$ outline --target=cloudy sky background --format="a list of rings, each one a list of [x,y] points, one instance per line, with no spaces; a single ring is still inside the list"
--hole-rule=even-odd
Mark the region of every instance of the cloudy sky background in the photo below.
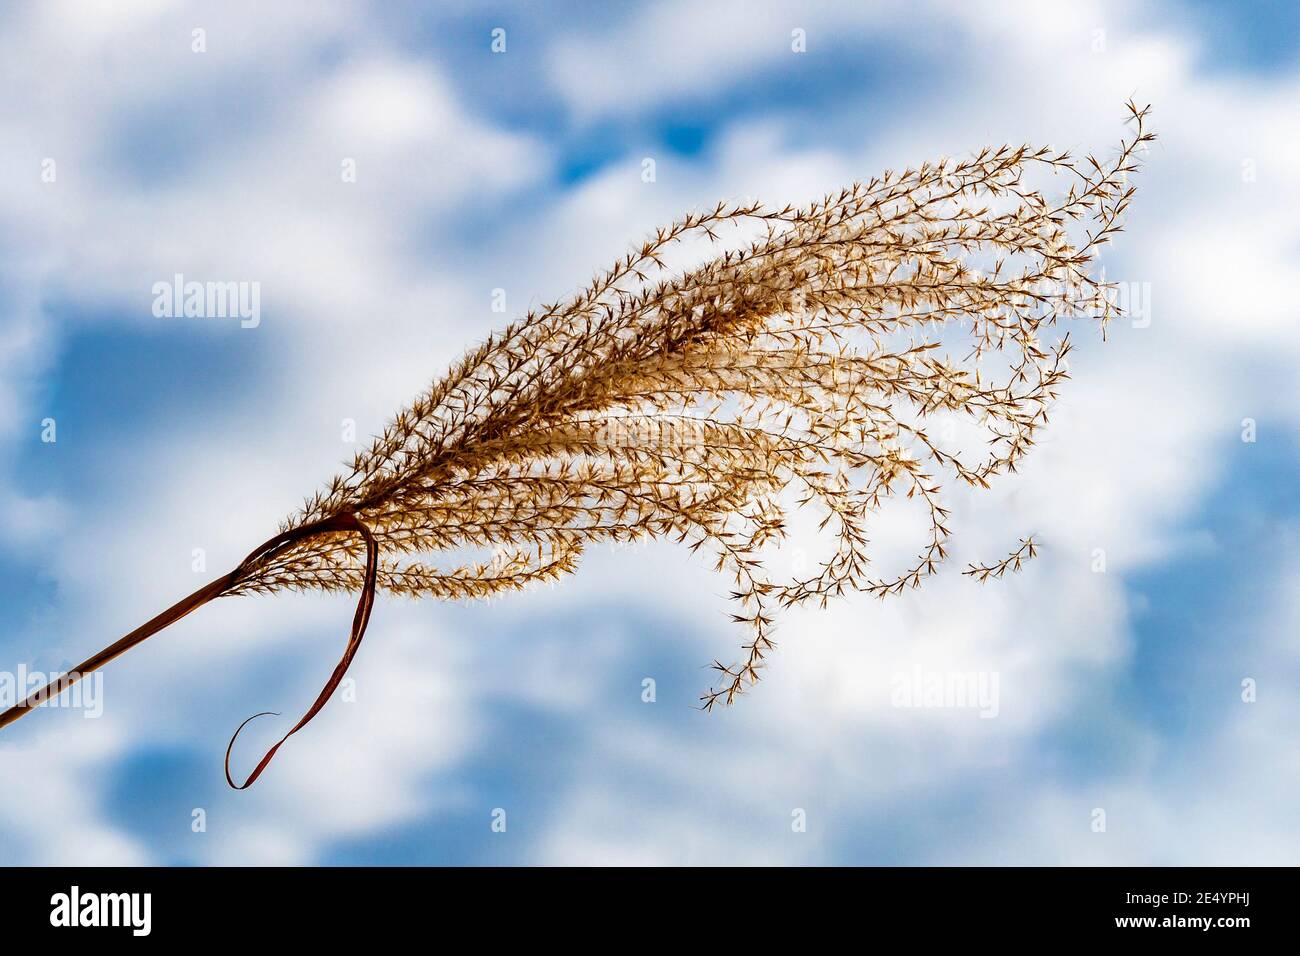
[[[505,288],[510,315],[569,291],[655,226],[723,198],[805,203],[856,178],[993,143],[1030,141],[1102,155],[1120,140],[1126,98],[1152,103],[1156,131],[1126,233],[1104,260],[1108,276],[1147,289],[1150,323],[1119,323],[1106,344],[1083,328],[1059,415],[1026,470],[976,497],[952,491],[957,550],[946,573],[888,604],[861,598],[787,616],[767,679],[734,709],[706,716],[692,709],[712,658],[735,654],[725,581],[672,545],[593,551],[564,585],[469,607],[381,600],[354,668],[356,701],[334,700],[246,793],[227,790],[220,764],[230,732],[250,712],[280,709],[240,738],[247,762],[309,704],[342,649],[351,601],[291,595],[219,600],[109,668],[99,720],[68,708],[37,713],[0,733],[0,863],[599,863],[1112,864],[1295,863],[1300,856],[1300,437],[1300,220],[1300,23],[1289,4],[1190,2],[1039,4],[679,3],[586,9],[562,5],[391,4],[376,12],[346,3],[6,4],[0,24],[0,607],[0,670],[66,668],[235,563],[352,454],[339,425],[352,418],[362,441],[471,343],[508,318],[492,311],[492,289]],[[175,275],[261,283],[261,325],[154,317],[151,287]],[[894,678],[914,672],[998,674],[998,714],[892,706]],[[1031,530],[1044,550],[1019,577],[980,587],[957,573],[966,560],[997,556]],[[905,529],[883,527],[881,565],[888,566]],[[57,443],[40,441],[45,418],[57,420]],[[495,27],[506,29],[506,53],[489,49]],[[191,570],[193,548],[206,550],[208,572]],[[793,29],[806,31],[807,53],[791,52]],[[641,181],[643,158],[656,159],[656,182]]]

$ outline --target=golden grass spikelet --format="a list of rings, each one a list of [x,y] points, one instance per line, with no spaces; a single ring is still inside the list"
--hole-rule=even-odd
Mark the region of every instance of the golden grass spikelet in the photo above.
[[[1020,570],[1024,562],[1037,556],[1037,545],[1032,536],[1020,540],[1018,548],[1000,560],[992,564],[974,563],[968,564],[963,574],[974,578],[981,583],[993,578],[1000,578],[1009,571],[1016,572]]]
[[[199,603],[217,596],[294,588],[363,593],[349,651],[301,727],[327,699],[361,638],[373,588],[411,597],[482,598],[566,575],[592,543],[669,538],[710,550],[733,586],[734,619],[749,630],[737,663],[713,662],[718,681],[701,697],[705,709],[733,699],[760,677],[778,610],[857,590],[883,597],[920,585],[946,558],[950,529],[941,489],[948,480],[984,489],[1028,454],[1066,375],[1069,336],[1054,331],[1060,319],[1087,318],[1104,326],[1119,313],[1112,287],[1092,276],[1095,255],[1120,229],[1140,148],[1155,137],[1144,128],[1147,111],[1129,103],[1134,129],[1109,164],[1028,146],[985,148],[966,160],[944,159],[856,184],[802,209],[720,204],[663,228],[572,297],[529,313],[474,349],[404,411],[335,479]],[[875,514],[897,497],[917,500],[928,517],[928,531],[915,560],[897,576],[871,577],[868,528]],[[773,576],[759,551],[785,538],[790,510],[804,506],[820,508],[830,553],[812,574]],[[984,430],[989,451],[976,461],[937,438],[931,423],[945,416]],[[979,580],[1001,576],[1035,554],[1032,537],[1001,562],[966,569]],[[490,549],[492,559],[442,569],[426,556],[468,548]],[[693,268],[673,269],[668,258],[689,244],[721,247]],[[1029,182],[1030,170],[1068,185],[1051,201]],[[726,247],[723,237],[736,225],[749,229],[751,241]]]

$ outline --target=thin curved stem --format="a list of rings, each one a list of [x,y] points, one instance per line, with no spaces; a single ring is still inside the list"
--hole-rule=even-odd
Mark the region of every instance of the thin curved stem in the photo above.
[[[229,592],[255,563],[273,559],[306,539],[330,533],[353,532],[361,534],[366,544],[367,558],[363,587],[345,654],[309,711],[262,759],[248,779],[241,786],[234,783],[229,770],[230,753],[239,731],[232,737],[226,758],[226,778],[234,789],[245,789],[253,783],[269,763],[285,740],[304,726],[319,712],[338,685],[355,655],[368,623],[375,593],[378,557],[378,546],[370,530],[350,511],[325,518],[276,535],[252,551],[234,570],[202,587],[80,664],[73,670],[49,682],[0,715],[0,728],[7,726],[74,685],[88,674],[92,673],[205,604]]]

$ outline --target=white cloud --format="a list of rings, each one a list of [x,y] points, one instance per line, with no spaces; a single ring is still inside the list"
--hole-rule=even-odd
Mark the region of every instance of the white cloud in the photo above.
[[[6,785],[0,788],[0,834],[0,862],[8,866],[33,864],[70,866],[139,865],[151,863],[151,851],[101,818],[101,803],[115,763],[129,751],[126,736],[99,720],[83,720],[78,711],[51,711],[33,715],[32,720],[49,717],[43,730],[0,742],[0,761]]]
[[[803,30],[807,50],[825,49],[845,30],[865,36],[898,24],[906,5],[893,3],[839,4],[749,3],[737,0],[700,4],[685,0],[643,6],[613,29],[566,31],[554,40],[547,54],[551,82],[572,109],[585,119],[651,107],[676,100],[707,95],[757,73],[782,58],[797,56],[792,49],[794,30]]]

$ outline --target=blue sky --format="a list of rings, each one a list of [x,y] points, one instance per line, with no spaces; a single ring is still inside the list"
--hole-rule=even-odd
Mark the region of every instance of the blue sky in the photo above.
[[[333,662],[351,611],[347,598],[289,595],[221,600],[108,669],[100,718],[65,709],[34,714],[0,734],[0,863],[881,863],[1294,863],[1297,857],[1300,529],[1297,293],[1300,62],[1292,7],[1208,2],[1056,5],[680,3],[578,6],[398,3],[372,14],[350,4],[128,4],[108,15],[91,4],[10,5],[1,16],[0,57],[11,94],[0,111],[0,603],[0,670],[60,668],[80,659],[233,564],[353,453],[339,426],[351,419],[362,441],[464,349],[508,317],[491,311],[493,289],[505,289],[510,316],[571,289],[655,226],[724,197],[805,203],[858,177],[987,144],[1023,140],[1103,153],[1120,140],[1125,98],[1153,102],[1157,132],[1125,236],[1105,261],[1109,276],[1149,290],[1150,324],[1121,324],[1104,344],[1084,330],[1054,426],[1024,473],[978,498],[955,494],[959,549],[946,575],[889,604],[858,598],[788,617],[767,679],[734,709],[707,716],[692,709],[712,659],[731,652],[724,581],[671,545],[593,551],[562,586],[462,607],[381,599],[355,667],[355,700],[334,700],[249,792],[228,791],[220,767],[228,735],[249,712],[305,709]],[[174,276],[260,283],[261,323],[155,317],[150,288]],[[891,683],[914,671],[999,675],[999,715],[892,706]],[[1033,530],[1044,552],[1016,578],[978,588],[957,571]],[[249,756],[279,728],[268,719],[240,739]],[[885,564],[906,522],[882,528]],[[791,30],[806,31],[807,53],[791,53]],[[643,158],[656,159],[656,182],[641,182]],[[506,52],[490,52],[493,29],[506,30]],[[40,440],[45,418],[57,421],[57,442]]]

